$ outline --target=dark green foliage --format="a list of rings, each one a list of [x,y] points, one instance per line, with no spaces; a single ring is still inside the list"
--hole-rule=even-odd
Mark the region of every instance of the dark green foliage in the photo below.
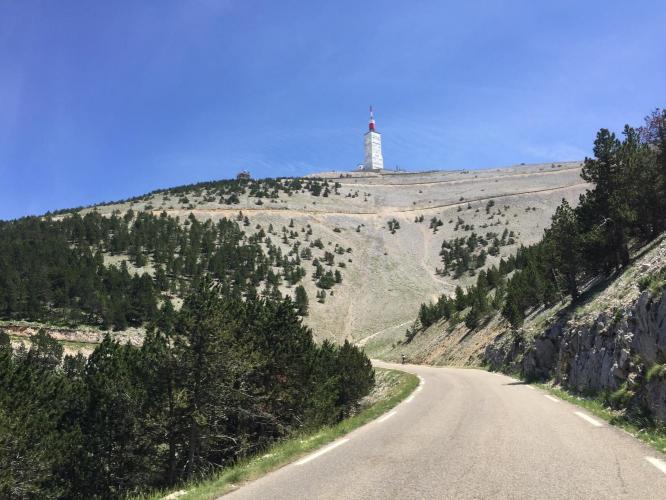
[[[625,126],[623,141],[604,128],[597,135],[594,145],[594,158],[585,160],[582,177],[593,185],[581,198],[575,210],[564,200],[554,214],[551,225],[540,242],[528,248],[521,247],[514,258],[500,261],[499,269],[488,270],[467,293],[458,288],[454,299],[441,298],[435,305],[422,305],[418,316],[425,327],[442,318],[450,318],[445,305],[451,302],[459,312],[470,307],[465,320],[468,328],[475,328],[490,311],[501,308],[503,316],[515,327],[521,325],[529,311],[553,304],[567,295],[575,302],[580,296],[582,284],[602,274],[609,274],[630,263],[630,245],[641,245],[666,229],[666,112],[658,110],[646,119],[646,125],[638,130]],[[444,273],[453,268],[456,277],[473,267],[473,251],[481,240],[473,234],[468,237],[443,243],[441,255],[445,264]],[[486,233],[485,242],[491,241],[487,254],[498,255],[500,246],[514,244],[514,234],[505,230],[500,239],[496,233]],[[487,291],[495,287],[495,297],[488,303]],[[514,270],[518,270],[504,286],[503,279]],[[495,203],[488,202],[485,211],[489,214]],[[456,229],[465,223],[459,217]]]
[[[545,231],[544,240],[549,249],[550,257],[552,261],[555,275],[554,276],[560,286],[571,296],[574,301],[578,299],[579,293],[579,281],[583,268],[583,240],[579,223],[575,213],[566,200],[562,200],[562,204],[557,208],[552,220],[551,227]]]
[[[335,270],[336,275],[331,271],[322,271],[316,283],[316,287],[323,289],[328,289],[332,288],[335,284],[340,282],[342,278],[340,272],[337,270]],[[336,280],[336,276],[340,280],[338,281]]]
[[[374,372],[370,361],[360,350],[346,341],[340,348],[327,341],[322,344],[317,350],[310,374],[311,391],[308,397],[308,403],[305,411],[306,421],[320,424],[332,424],[350,415],[357,409],[359,400],[369,392],[374,385]]]
[[[263,284],[270,286],[280,284],[282,277],[290,285],[295,285],[306,275],[297,252],[291,259],[270,241],[264,242],[268,249],[264,251],[262,245],[263,231],[247,237],[236,222],[224,218],[214,225],[211,221],[201,222],[191,216],[183,222],[171,217],[129,212],[122,217],[115,214],[106,218],[92,212],[82,217],[77,214],[60,220],[32,218],[0,223],[0,318],[87,324],[119,330],[152,321],[165,292],[176,291],[182,297],[205,275],[211,276],[231,293],[243,295]],[[118,266],[104,264],[104,253],[125,256],[136,265],[151,264],[155,270],[153,278],[147,274],[132,274],[125,260]],[[236,219],[249,226],[249,219],[240,212]],[[304,249],[305,259],[311,255],[310,249]],[[281,273],[274,272],[275,267],[281,268]]]
[[[471,329],[476,328],[480,323],[491,311],[491,305],[488,299],[488,289],[486,283],[480,279],[482,275],[480,274],[477,282],[477,286],[473,287],[468,291],[467,300],[470,308],[465,319],[466,326]]]
[[[461,313],[469,308],[465,317],[466,326],[471,329],[476,327],[494,312],[502,308],[505,294],[506,275],[514,270],[516,263],[516,257],[511,256],[508,260],[500,259],[499,268],[493,266],[486,271],[482,270],[478,274],[476,284],[465,291],[458,285],[452,298],[442,294],[435,304],[421,304],[418,317],[421,327],[426,328],[442,319],[447,320],[457,319],[456,313]],[[491,299],[489,295],[493,290],[495,294]],[[409,330],[406,337],[410,337]]]
[[[453,272],[454,278],[459,278],[468,271],[473,271],[485,266],[488,252],[492,255],[498,255],[500,243],[496,237],[496,233],[487,232],[485,237],[479,236],[473,231],[468,237],[464,237],[456,238],[450,242],[445,239],[442,243],[440,253],[444,267],[442,270],[438,270],[438,274],[447,275]],[[493,240],[493,245],[487,253],[485,249],[491,239]],[[496,245],[496,252],[494,249]]]
[[[406,330],[405,335],[405,343],[407,344],[411,342],[418,332],[418,330],[415,324],[414,323],[411,327]]]
[[[301,316],[308,316],[308,304],[309,302],[307,293],[305,289],[302,285],[296,286],[295,295],[295,304],[298,311]]]
[[[316,346],[309,329],[302,325],[292,300],[250,297],[245,300],[226,293],[224,287],[204,277],[186,299],[182,309],[176,314],[168,301],[158,313],[141,348],[118,344],[107,336],[87,360],[80,356],[62,358],[62,347],[42,330],[31,339],[32,348],[12,352],[7,333],[0,333],[0,498],[117,498],[172,484],[213,471],[297,431],[335,423],[352,412],[374,384],[374,374],[369,359],[352,344]]]
[[[610,274],[630,262],[630,244],[641,245],[666,229],[666,172],[663,168],[663,160],[666,147],[666,113],[657,109],[646,121],[646,126],[637,130],[625,125],[623,141],[606,129],[600,129],[594,144],[594,158],[586,158],[582,174],[583,179],[593,184],[593,188],[582,195],[578,206],[574,210],[563,200],[541,242],[523,251],[517,260],[518,271],[508,283],[503,315],[515,326],[519,327],[528,311],[544,305],[548,306],[566,294],[576,301],[580,294],[581,283],[603,274]]]
[[[339,348],[337,358],[337,367],[340,374],[340,381],[337,405],[341,412],[341,417],[347,417],[355,408],[360,399],[369,393],[374,384],[374,372],[371,362],[364,353],[352,344],[345,340],[344,344]]]

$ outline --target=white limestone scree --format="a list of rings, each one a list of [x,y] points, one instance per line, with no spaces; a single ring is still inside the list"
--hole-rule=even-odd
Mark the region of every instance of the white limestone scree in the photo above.
[[[366,171],[379,171],[383,170],[383,158],[381,148],[381,134],[376,131],[375,126],[375,122],[372,107],[370,107],[370,115],[369,128],[364,137],[364,148],[365,154],[363,163],[361,166],[361,170]]]

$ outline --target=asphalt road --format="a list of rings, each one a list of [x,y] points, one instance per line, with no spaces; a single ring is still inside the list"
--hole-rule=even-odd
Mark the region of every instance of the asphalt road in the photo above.
[[[351,433],[328,446],[232,492],[224,499],[294,499],[523,498],[536,499],[559,498],[633,498],[666,499],[666,457],[622,431],[592,417],[583,410],[506,376],[478,370],[375,363],[377,366],[401,368],[421,376],[423,383],[416,393],[383,417]]]

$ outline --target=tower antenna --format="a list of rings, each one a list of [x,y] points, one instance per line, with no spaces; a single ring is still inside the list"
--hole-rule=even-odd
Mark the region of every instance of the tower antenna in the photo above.
[[[380,172],[383,170],[383,158],[381,150],[381,135],[376,129],[373,108],[371,105],[369,108],[369,129],[364,136],[364,145],[365,155],[363,164],[360,168],[365,171]]]

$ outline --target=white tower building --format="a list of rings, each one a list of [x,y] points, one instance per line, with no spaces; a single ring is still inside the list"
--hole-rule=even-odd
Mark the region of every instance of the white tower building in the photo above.
[[[383,158],[381,148],[381,134],[375,130],[375,122],[372,107],[370,107],[370,115],[369,128],[364,137],[364,149],[365,153],[364,160],[362,167],[362,171],[379,171],[383,170]]]

